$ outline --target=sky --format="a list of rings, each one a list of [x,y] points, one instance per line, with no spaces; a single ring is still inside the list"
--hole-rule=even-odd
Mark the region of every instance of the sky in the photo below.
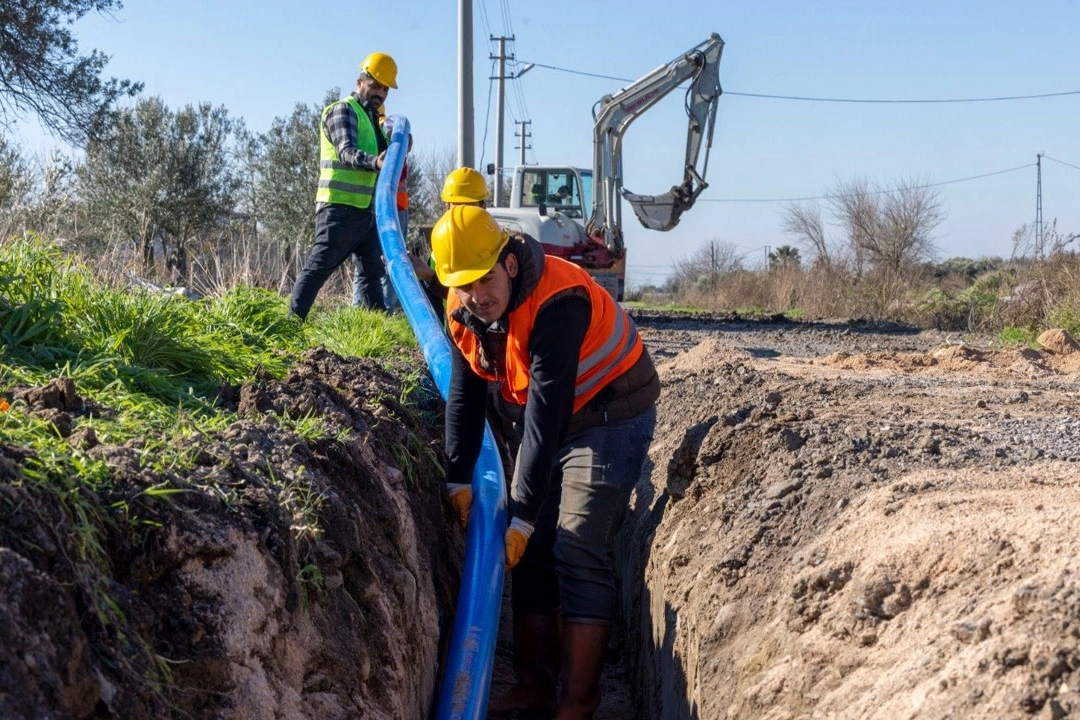
[[[675,229],[662,233],[643,229],[627,205],[623,210],[630,286],[662,282],[676,262],[712,240],[731,244],[750,268],[763,262],[767,249],[797,242],[783,230],[783,212],[792,200],[825,196],[840,183],[861,180],[882,188],[901,182],[934,183],[946,217],[933,234],[939,257],[1010,257],[1015,230],[1036,220],[1038,154],[1043,153],[1041,179],[1044,226],[1055,222],[1062,236],[1080,232],[1080,53],[1076,49],[1080,2],[1073,0],[907,0],[903,2],[759,0],[660,3],[641,0],[545,0],[473,0],[476,165],[495,162],[494,36],[512,36],[510,71],[535,62],[536,66],[506,86],[504,165],[511,167],[519,161],[518,121],[528,120],[527,163],[592,165],[592,106],[602,97],[678,57],[716,32],[726,41],[719,74],[723,89],[706,177],[709,186]],[[382,3],[275,0],[128,0],[111,16],[89,15],[73,27],[82,49],[96,48],[112,57],[105,74],[145,82],[144,95],[159,95],[172,109],[203,101],[224,106],[254,131],[265,132],[276,117],[288,117],[296,103],[317,104],[330,88],[352,89],[361,59],[374,50],[390,53],[399,65],[398,85],[386,102],[390,112],[409,118],[418,152],[457,154],[458,0],[404,0]],[[679,90],[632,124],[624,139],[624,186],[637,194],[660,194],[681,180],[687,124]],[[43,153],[58,143],[29,120],[20,125],[18,138],[30,152]],[[784,98],[891,101],[885,102],[830,102]],[[892,100],[969,100],[978,102],[892,102]],[[982,99],[1054,94],[1050,97],[1009,100]]]

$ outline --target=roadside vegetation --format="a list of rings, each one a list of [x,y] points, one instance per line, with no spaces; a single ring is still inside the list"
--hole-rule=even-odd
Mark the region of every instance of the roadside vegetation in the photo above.
[[[860,318],[892,321],[954,332],[996,336],[1006,344],[1031,344],[1043,330],[1060,327],[1076,337],[1080,331],[1080,256],[1077,252],[1078,233],[1062,234],[1052,222],[1039,239],[1030,225],[1016,229],[1012,236],[1012,254],[1007,258],[951,258],[941,261],[932,237],[945,212],[931,185],[908,180],[889,187],[874,187],[863,181],[852,181],[831,189],[824,207],[799,203],[786,208],[782,217],[790,243],[774,248],[758,266],[747,264],[734,245],[718,239],[708,241],[686,257],[675,260],[672,274],[664,286],[640,288],[631,296],[635,301],[667,307],[689,307],[750,315],[781,313],[793,319]]]

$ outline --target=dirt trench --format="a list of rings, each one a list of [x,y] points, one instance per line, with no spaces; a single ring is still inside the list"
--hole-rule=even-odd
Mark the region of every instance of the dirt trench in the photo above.
[[[657,433],[617,551],[624,611],[611,653],[598,720],[757,718],[1080,718],[1080,588],[1076,576],[1080,506],[1080,354],[1001,349],[899,326],[857,322],[815,323],[634,313],[664,381]],[[41,719],[158,717],[179,719],[424,718],[439,670],[440,636],[452,616],[464,539],[436,485],[441,431],[438,402],[411,411],[400,403],[412,358],[387,365],[313,350],[282,382],[265,376],[221,395],[241,418],[219,435],[190,439],[191,465],[161,473],[147,444],[102,445],[83,427],[87,418],[116,410],[91,406],[66,382],[15,390],[13,410],[37,413],[111,471],[98,505],[106,573],[87,572],[70,507],[20,479],[20,468],[34,463],[28,449],[0,443],[0,717]],[[333,439],[305,440],[276,418],[318,416],[335,432]],[[508,681],[509,651],[503,632],[494,685]],[[185,490],[169,501],[140,491],[151,484]]]
[[[663,390],[648,476],[640,482],[618,551],[623,586],[627,688],[639,718],[1080,718],[1080,582],[1077,578],[1080,512],[1080,354],[1069,350],[1003,350],[902,327],[855,323],[800,324],[660,315],[636,318],[660,365]]]

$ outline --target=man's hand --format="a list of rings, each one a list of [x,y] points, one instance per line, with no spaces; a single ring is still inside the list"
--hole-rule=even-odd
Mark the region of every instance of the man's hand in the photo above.
[[[435,276],[434,270],[429,267],[428,264],[419,258],[414,254],[410,253],[409,257],[415,274],[419,281],[425,283],[429,283]]]
[[[515,517],[511,522],[505,534],[506,571],[510,570],[518,564],[525,551],[529,539],[534,529],[534,524]]]
[[[459,522],[463,527],[467,527],[472,501],[472,490],[470,484],[458,483],[448,483],[447,486],[449,493],[451,503],[457,516]]]
[[[376,170],[380,170],[383,168],[385,161],[386,151],[382,151],[378,156],[375,163]]]

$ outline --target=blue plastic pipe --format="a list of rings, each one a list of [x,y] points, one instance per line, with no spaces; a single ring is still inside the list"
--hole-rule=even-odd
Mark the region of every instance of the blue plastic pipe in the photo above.
[[[504,535],[507,524],[506,497],[501,459],[490,428],[485,425],[482,448],[472,479],[473,501],[469,519],[462,581],[446,664],[438,693],[435,717],[439,720],[483,720],[486,714],[504,580]],[[375,198],[377,226],[389,277],[443,399],[447,398],[451,373],[449,340],[416,277],[401,233],[396,204],[396,190],[407,151],[410,125],[404,116],[391,116],[392,131],[384,165],[378,176]]]

